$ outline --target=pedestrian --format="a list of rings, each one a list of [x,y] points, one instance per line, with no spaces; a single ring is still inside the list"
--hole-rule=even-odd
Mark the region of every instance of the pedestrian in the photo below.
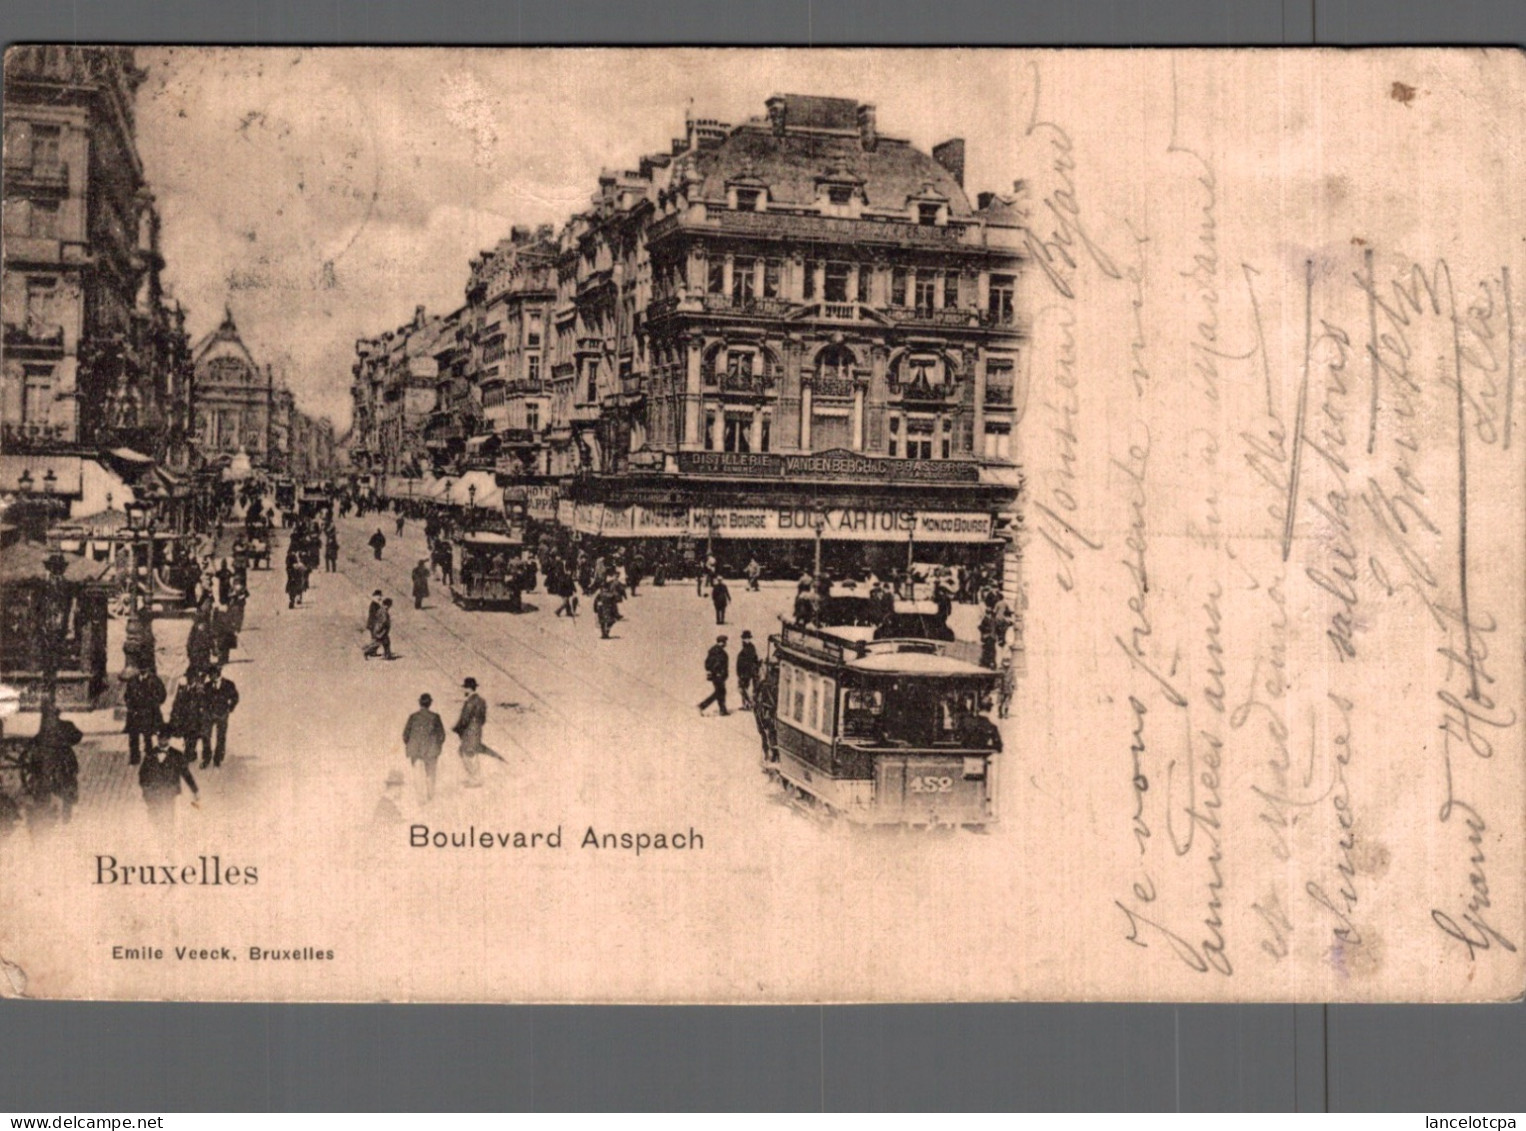
[[[716,613],[716,625],[725,625],[726,610],[730,602],[729,588],[721,577],[717,576],[712,580],[711,599]]]
[[[460,715],[453,729],[459,738],[459,752],[467,777],[466,787],[481,787],[481,771],[477,759],[484,754],[504,762],[501,755],[484,744],[482,740],[487,714],[486,703],[478,693],[478,685],[475,678],[469,677],[464,680],[462,685],[465,695]]]
[[[299,553],[294,549],[288,553],[286,561],[286,575],[285,590],[288,597],[288,608],[293,609],[301,603],[306,586],[306,568]]]
[[[406,517],[404,513],[398,513],[396,520],[395,528],[397,537],[401,537],[404,533]]]
[[[364,651],[368,659],[380,652],[387,661],[395,659],[391,649],[390,638],[392,623],[391,607],[393,603],[391,598],[383,598],[372,619],[370,628],[371,642]]]
[[[214,667],[210,673],[203,694],[209,739],[207,752],[203,756],[201,768],[207,768],[207,754],[211,754],[211,766],[220,767],[225,759],[227,740],[227,731],[230,718],[239,701],[239,695],[236,685],[230,680],[222,676],[221,668]]]
[[[730,672],[730,661],[726,650],[727,636],[721,635],[707,653],[704,664],[706,676],[712,687],[712,694],[698,704],[701,715],[712,702],[718,705],[720,715],[724,716],[729,714],[726,703],[726,685]]]
[[[432,697],[426,693],[419,697],[419,709],[408,717],[403,733],[406,755],[415,773],[416,785],[422,800],[426,802],[433,799],[438,759],[441,755],[446,736],[445,728],[439,715],[432,711]]]
[[[188,670],[176,694],[171,709],[168,728],[172,734],[182,740],[188,763],[197,760],[197,750],[200,745],[204,761],[210,759],[211,751],[204,680],[201,671]]]
[[[129,765],[139,765],[143,753],[151,751],[163,724],[161,708],[167,697],[165,686],[155,671],[147,668],[134,668],[129,675],[124,690],[124,703],[126,711],[126,730],[129,740]]]
[[[412,572],[412,592],[415,610],[423,609],[423,601],[429,597],[429,587],[430,575],[429,560],[421,557]]]
[[[754,556],[745,568],[749,591],[759,591],[762,568]]]
[[[241,578],[236,578],[228,608],[228,622],[235,636],[243,631],[244,621],[248,597],[248,590],[246,581]]]
[[[184,752],[172,745],[170,728],[162,728],[158,733],[156,743],[149,751],[140,768],[138,778],[150,821],[161,834],[167,836],[173,831],[175,802],[181,791],[181,782],[187,783],[193,793],[193,805],[199,801],[199,788],[191,772]]]
[[[226,558],[223,558],[215,574],[217,595],[217,600],[220,605],[226,606],[229,602],[231,594],[231,585],[233,577],[233,573]]]
[[[1009,645],[1001,649],[1000,668],[1000,680],[998,686],[998,718],[1005,719],[1009,717],[1010,706],[1015,692],[1015,670],[1013,650]]]
[[[386,542],[386,538],[379,526],[368,541],[368,545],[372,548],[375,560],[382,560],[382,552]]]
[[[42,828],[55,822],[68,824],[79,795],[78,778],[80,766],[74,748],[84,737],[78,725],[62,718],[54,702],[44,699],[39,729],[29,745],[27,758],[30,769],[27,791],[32,803],[28,821]]]
[[[337,561],[339,554],[339,546],[337,536],[337,532],[330,528],[327,533],[324,544],[324,554],[325,568],[327,572],[335,572],[337,568]]]
[[[736,661],[736,674],[742,709],[753,709],[755,684],[761,669],[761,661],[754,645],[751,632],[745,629],[741,636],[742,643]]]
[[[238,646],[238,634],[234,627],[234,615],[231,605],[213,612],[213,638],[218,666],[225,665],[229,662],[231,651]]]
[[[211,611],[209,607],[203,606],[195,615],[187,637],[186,648],[188,671],[200,674],[210,666],[215,644],[211,623]]]
[[[632,598],[638,595],[639,585],[645,574],[646,564],[644,556],[638,552],[632,555],[626,571],[629,588],[629,594]]]

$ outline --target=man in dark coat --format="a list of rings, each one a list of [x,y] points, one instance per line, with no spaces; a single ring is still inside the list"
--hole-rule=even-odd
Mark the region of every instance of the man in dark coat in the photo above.
[[[419,710],[410,715],[405,725],[403,737],[407,757],[415,771],[421,797],[425,801],[431,800],[434,793],[437,764],[447,735],[440,716],[432,710],[432,697],[426,693],[419,697]]]
[[[467,774],[466,787],[476,787],[481,785],[480,770],[477,760],[479,755],[485,754],[502,762],[504,757],[483,743],[482,736],[487,715],[486,703],[478,692],[475,678],[468,677],[462,682],[465,695],[460,715],[453,729],[460,739],[460,755]]]
[[[337,561],[339,553],[339,546],[336,531],[331,528],[326,531],[324,543],[324,554],[325,568],[327,572],[335,572],[337,568]]]
[[[129,739],[129,765],[139,765],[143,751],[151,750],[163,723],[161,708],[168,695],[163,682],[154,671],[147,669],[134,669],[124,687],[124,702],[126,710],[126,729]]]
[[[428,598],[430,574],[429,562],[426,558],[419,560],[412,572],[412,592],[415,610],[423,609],[423,601]]]
[[[194,798],[199,799],[199,790],[183,751],[171,745],[171,732],[165,727],[158,736],[156,745],[150,749],[139,771],[139,783],[151,822],[162,835],[167,835],[173,830],[175,800],[181,791],[181,781],[189,785]]]
[[[204,708],[207,720],[209,737],[209,749],[203,757],[201,768],[205,769],[208,765],[207,754],[211,755],[211,765],[218,767],[223,763],[226,751],[227,728],[231,714],[239,703],[239,694],[234,682],[223,677],[220,668],[213,668],[204,689]]]
[[[736,661],[736,673],[742,708],[751,710],[754,706],[753,695],[755,683],[761,669],[761,661],[754,645],[751,632],[743,630],[742,643]]]
[[[369,629],[371,640],[363,651],[368,659],[382,652],[386,660],[394,659],[390,645],[390,633],[392,624],[391,613],[392,600],[384,597],[378,607],[373,600],[372,612],[369,618]]]
[[[167,730],[184,741],[186,758],[190,761],[196,761],[198,744],[202,747],[205,758],[210,756],[210,735],[207,721],[205,683],[201,670],[188,670],[186,676],[175,696],[171,709]]]
[[[726,612],[731,599],[729,589],[724,581],[718,574],[713,574],[711,597],[715,612],[717,625],[724,625]]]
[[[198,611],[187,636],[186,647],[188,670],[198,674],[204,671],[210,666],[215,643],[211,623],[211,610],[205,607]]]
[[[716,644],[711,647],[705,658],[705,673],[712,686],[712,694],[698,704],[701,715],[713,703],[718,705],[720,715],[724,716],[729,714],[726,703],[726,685],[730,672],[730,662],[726,649],[727,637],[723,635],[717,638]]]
[[[386,543],[386,539],[379,526],[368,540],[368,545],[372,548],[375,560],[382,560],[382,551]]]
[[[33,803],[28,820],[41,826],[52,823],[55,817],[62,823],[68,824],[79,795],[78,778],[80,766],[74,748],[83,738],[83,733],[73,722],[63,719],[52,702],[44,702],[38,733],[30,743],[28,757],[32,772],[28,792]],[[59,804],[56,812],[52,804],[55,797]]]

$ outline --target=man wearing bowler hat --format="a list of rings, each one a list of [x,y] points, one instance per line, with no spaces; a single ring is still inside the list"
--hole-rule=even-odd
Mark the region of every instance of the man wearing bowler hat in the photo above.
[[[730,672],[730,663],[726,648],[728,637],[722,634],[708,652],[705,661],[706,676],[712,686],[712,694],[698,705],[701,715],[712,702],[718,705],[720,715],[729,715],[726,700],[726,685]]]
[[[452,730],[459,736],[459,751],[467,776],[466,787],[480,787],[482,783],[478,756],[484,754],[500,761],[505,761],[499,753],[485,746],[481,739],[487,715],[486,703],[478,693],[478,683],[473,677],[467,677],[462,684],[465,695],[460,715]]]

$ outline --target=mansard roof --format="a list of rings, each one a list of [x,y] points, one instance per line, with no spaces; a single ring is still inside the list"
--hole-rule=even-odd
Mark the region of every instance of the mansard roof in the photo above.
[[[787,116],[781,132],[766,119],[755,119],[734,128],[718,145],[690,150],[679,159],[692,179],[699,180],[704,199],[725,199],[727,184],[760,179],[768,188],[770,204],[806,207],[818,201],[820,183],[845,180],[860,183],[867,208],[901,211],[911,198],[947,198],[950,219],[969,219],[973,214],[968,197],[952,173],[930,156],[905,140],[869,131],[867,138],[859,122],[859,105],[852,100],[786,95]]]

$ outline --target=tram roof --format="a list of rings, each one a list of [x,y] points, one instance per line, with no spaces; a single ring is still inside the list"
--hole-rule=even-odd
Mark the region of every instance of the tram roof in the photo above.
[[[498,546],[515,546],[523,544],[520,540],[501,533],[480,531],[465,533],[459,537],[459,541],[468,544]]]
[[[873,653],[850,661],[848,666],[856,670],[892,674],[907,674],[941,676],[990,676],[990,670],[964,660],[929,652],[902,652],[886,651]]]

